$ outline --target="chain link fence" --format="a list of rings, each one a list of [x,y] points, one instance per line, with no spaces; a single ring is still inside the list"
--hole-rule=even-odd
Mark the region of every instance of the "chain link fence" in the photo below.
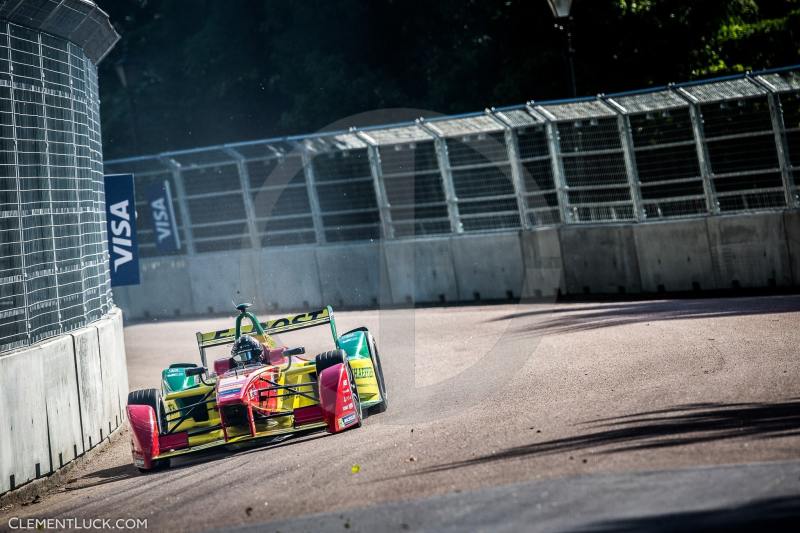
[[[166,180],[177,193],[174,206],[184,247],[176,253],[185,254],[276,246],[407,238],[477,232],[505,232],[545,225],[651,221],[749,211],[800,207],[795,177],[800,158],[800,77],[794,69],[781,70],[570,101],[544,102],[388,126],[224,145],[106,162],[106,172],[135,172],[137,185]],[[139,216],[142,256],[164,255],[155,246],[153,229],[147,216]],[[140,214],[150,210],[141,197]]]
[[[96,67],[81,48],[66,40],[0,20],[0,203],[0,351],[21,347],[83,326],[106,315],[112,304],[108,272],[102,156]]]

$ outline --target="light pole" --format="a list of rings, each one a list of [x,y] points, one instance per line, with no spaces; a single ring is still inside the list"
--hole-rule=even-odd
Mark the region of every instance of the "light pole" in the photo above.
[[[572,44],[573,21],[570,15],[572,0],[547,0],[556,21],[555,27],[566,34],[567,48],[567,55],[571,94],[573,98],[577,96],[576,83],[573,58],[575,51]]]

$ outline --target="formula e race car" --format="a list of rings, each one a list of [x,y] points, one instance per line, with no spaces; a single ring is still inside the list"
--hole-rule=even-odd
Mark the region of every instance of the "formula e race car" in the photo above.
[[[323,429],[335,433],[360,426],[365,413],[380,413],[387,409],[387,395],[377,345],[368,330],[362,327],[338,336],[331,306],[312,312],[261,322],[248,310],[249,304],[240,304],[234,328],[196,334],[202,366],[191,363],[176,363],[163,370],[161,388],[139,390],[129,393],[127,412],[130,421],[133,462],[140,470],[145,471],[169,466],[170,458],[214,447]],[[329,324],[334,349],[309,358],[304,357],[305,347],[288,348],[280,343],[288,332]],[[213,368],[207,368],[207,352],[223,349],[226,356],[214,359]]]

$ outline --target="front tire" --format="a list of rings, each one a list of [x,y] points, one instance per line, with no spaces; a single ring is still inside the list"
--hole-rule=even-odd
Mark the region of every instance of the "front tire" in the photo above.
[[[388,408],[388,399],[385,381],[377,345],[371,333],[369,336],[369,348],[376,379],[381,397],[382,401],[378,404],[373,406],[369,409],[369,414],[377,414],[385,412]]]

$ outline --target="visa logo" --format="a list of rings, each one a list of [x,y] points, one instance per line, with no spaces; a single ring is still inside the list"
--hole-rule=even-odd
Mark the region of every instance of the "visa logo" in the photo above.
[[[110,206],[109,211],[114,218],[110,221],[110,226],[113,237],[112,240],[112,250],[114,257],[113,265],[115,273],[122,265],[133,260],[129,204],[129,200],[125,199]]]
[[[152,210],[158,244],[162,242],[166,239],[172,238],[172,234],[170,218],[164,197],[159,197],[159,198],[151,202],[150,206]]]

